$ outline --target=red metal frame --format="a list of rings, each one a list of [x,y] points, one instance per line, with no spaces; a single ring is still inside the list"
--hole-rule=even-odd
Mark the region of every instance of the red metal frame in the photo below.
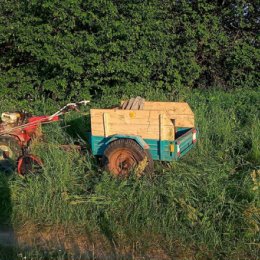
[[[18,128],[15,128],[9,132],[7,134],[17,138],[21,147],[27,147],[29,142],[36,133],[39,126],[44,123],[49,123],[57,121],[59,121],[59,116],[52,117],[48,116],[33,116],[29,118],[28,119],[28,123],[25,124],[17,127]]]
[[[45,115],[41,116],[34,116],[28,117],[22,121],[26,121],[22,123],[17,122],[16,126],[11,127],[3,123],[2,126],[0,123],[0,136],[9,136],[17,140],[18,143],[21,148],[22,152],[22,156],[17,159],[17,163],[18,173],[22,175],[26,173],[22,172],[23,164],[25,161],[25,159],[29,159],[40,166],[43,164],[41,160],[32,154],[28,154],[28,148],[30,144],[31,139],[37,135],[37,131],[41,125],[54,122],[59,121],[61,115],[63,115],[72,110],[80,111],[77,109],[79,105],[85,105],[91,101],[84,100],[76,103],[70,103],[66,105],[58,111],[52,115],[48,116]]]
[[[25,159],[29,158],[36,164],[40,166],[44,165],[43,164],[42,160],[36,156],[31,154],[27,154],[29,155],[22,156],[18,158],[17,165],[17,171],[19,175],[23,176],[27,173],[23,171],[23,164]]]

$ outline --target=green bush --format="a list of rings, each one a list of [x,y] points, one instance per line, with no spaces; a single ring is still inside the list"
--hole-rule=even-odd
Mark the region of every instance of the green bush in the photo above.
[[[175,92],[189,88],[209,88],[216,86],[226,89],[246,86],[254,88],[258,86],[259,52],[256,43],[257,17],[257,4],[238,1],[235,6],[231,1],[225,1],[221,4],[217,1],[162,1],[158,0],[146,1],[105,1],[101,0],[89,1],[76,0],[72,1],[45,0],[41,1],[10,0],[1,2],[0,17],[0,96],[31,100],[31,99],[50,98],[55,100],[72,99],[79,96],[86,98],[112,94],[128,95],[141,94],[145,90]]]

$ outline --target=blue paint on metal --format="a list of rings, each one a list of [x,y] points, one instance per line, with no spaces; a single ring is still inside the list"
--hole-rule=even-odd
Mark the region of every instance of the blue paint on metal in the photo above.
[[[177,160],[184,156],[189,150],[191,150],[194,145],[192,138],[194,128],[186,128],[180,137],[173,141],[149,139],[143,139],[139,136],[127,135],[113,135],[108,137],[94,136],[90,135],[90,142],[93,155],[102,156],[107,146],[112,142],[118,139],[124,138],[125,139],[130,139],[134,140],[142,147],[149,150],[154,161],[155,160],[170,161]],[[180,148],[180,155],[177,154],[177,144]],[[174,145],[174,150],[175,151],[171,152],[170,145]]]
[[[174,141],[170,141],[164,140],[160,141],[160,140],[149,139],[145,139],[146,143],[150,146],[149,150],[153,159],[154,160],[171,161],[175,159],[176,155],[176,147],[172,153],[170,150],[170,145],[173,144],[174,146]]]
[[[95,136],[91,136],[91,140],[90,140],[92,152],[95,155],[103,155],[104,152],[107,146],[112,142],[118,139],[131,139],[135,141],[144,149],[149,149],[149,145],[139,136],[127,135],[121,135],[117,134],[119,135],[114,135],[107,137]]]
[[[149,149],[149,145],[144,141],[144,139],[139,136],[131,135],[124,135],[120,134],[116,134],[111,136],[110,136],[106,143],[106,145],[107,145],[113,141],[117,140],[118,139],[130,139],[134,140],[144,149]]]
[[[180,137],[192,128],[177,127],[176,130],[176,131],[175,135],[176,139]]]

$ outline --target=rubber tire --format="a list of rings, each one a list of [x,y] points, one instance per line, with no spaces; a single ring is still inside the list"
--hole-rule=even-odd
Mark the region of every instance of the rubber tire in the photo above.
[[[102,162],[104,166],[105,170],[116,176],[120,176],[125,177],[129,176],[129,175],[131,171],[126,174],[124,174],[116,173],[111,166],[111,158],[115,153],[121,151],[119,150],[124,150],[126,151],[133,156],[135,160],[136,166],[146,158],[147,158],[147,164],[143,172],[149,174],[153,172],[154,170],[154,164],[153,160],[149,151],[144,149],[135,141],[131,139],[119,139],[114,141],[109,144],[104,152],[102,159]]]
[[[15,169],[17,160],[22,154],[22,150],[16,138],[8,135],[9,136],[0,136],[0,146],[2,145],[10,147],[10,149],[12,152],[12,153],[11,157],[5,159],[1,159],[0,157],[0,170],[5,171],[11,171]]]

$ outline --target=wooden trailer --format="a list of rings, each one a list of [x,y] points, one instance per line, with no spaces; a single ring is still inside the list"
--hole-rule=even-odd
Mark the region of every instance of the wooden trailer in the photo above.
[[[125,174],[129,172],[129,169],[136,165],[145,158],[148,158],[148,167],[152,168],[152,160],[170,161],[179,159],[191,149],[197,140],[196,129],[194,123],[194,114],[187,102],[149,102],[145,101],[138,109],[122,109],[124,102],[123,100],[120,106],[110,109],[90,109],[91,121],[91,132],[90,139],[92,151],[94,155],[101,156],[108,170],[115,174]],[[134,152],[131,150],[137,150]]]

